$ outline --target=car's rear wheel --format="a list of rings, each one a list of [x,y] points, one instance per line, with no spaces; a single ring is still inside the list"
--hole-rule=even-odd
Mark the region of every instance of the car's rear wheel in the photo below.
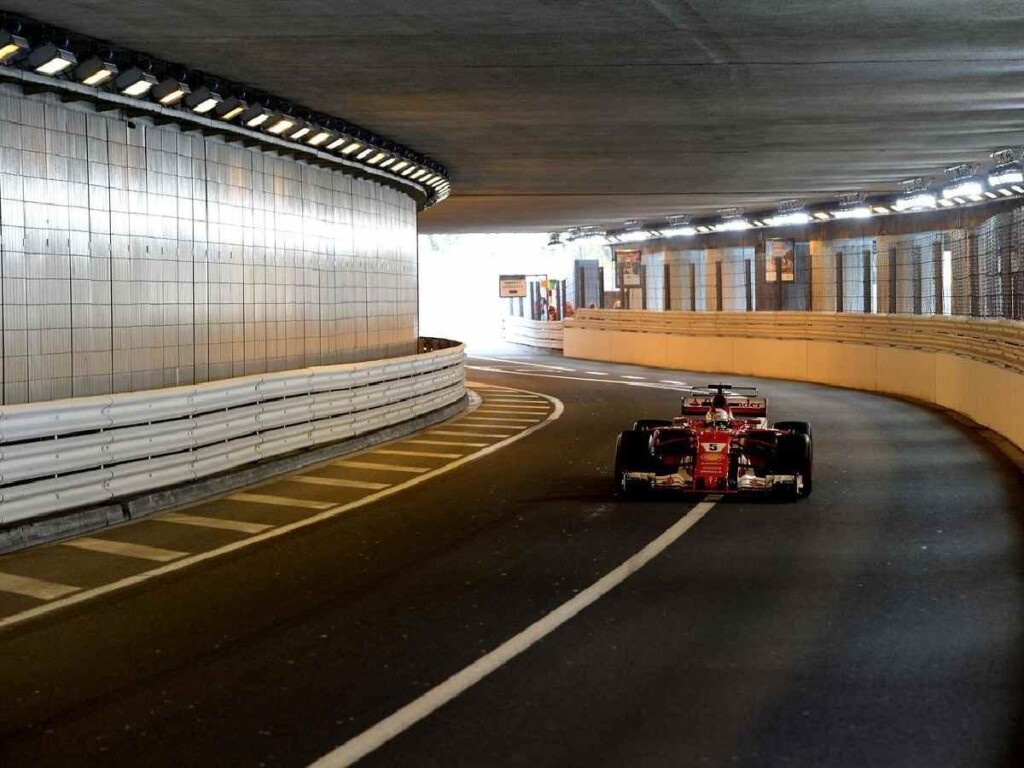
[[[809,438],[812,438],[812,430],[809,422],[797,421],[782,421],[774,423],[773,428],[777,430],[793,432],[793,433],[805,435]]]
[[[617,491],[629,493],[628,489],[624,487],[623,478],[626,472],[632,472],[649,471],[650,464],[648,451],[650,436],[647,431],[623,431],[617,439],[614,469],[614,478]]]
[[[792,495],[798,498],[803,498],[811,495],[813,480],[813,453],[811,436],[794,431],[793,433],[780,435],[777,443],[773,465],[773,470],[775,474],[800,475],[802,480],[802,487],[799,492],[793,491]]]

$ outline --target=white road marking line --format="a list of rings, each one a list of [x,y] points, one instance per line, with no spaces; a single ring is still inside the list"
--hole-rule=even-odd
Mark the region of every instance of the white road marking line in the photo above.
[[[166,522],[215,529],[225,530],[251,534],[259,533],[272,527],[271,525],[194,515],[174,513],[165,513],[151,518],[159,522]]]
[[[548,369],[568,371],[574,371],[578,369],[561,366],[549,365],[536,363],[484,356],[470,354],[468,357],[472,359],[487,360],[512,364]]]
[[[490,438],[504,438],[508,435],[500,434],[463,432],[459,432],[442,430],[431,430],[430,434],[453,436],[475,437]],[[450,426],[458,426],[456,425],[447,425]]]
[[[408,456],[415,456],[435,458],[461,458],[466,454],[462,453],[446,453],[422,451],[413,451],[386,449],[376,449],[372,452],[382,454]]]
[[[329,477],[302,475],[300,476],[289,476],[281,479],[291,482],[297,482],[305,484],[372,490],[381,490],[390,487],[391,484],[386,483],[370,482]]]
[[[641,376],[629,375],[622,375],[622,378],[630,380],[645,380],[645,377]]]
[[[547,397],[555,407],[548,418],[524,431],[502,439],[494,444],[483,444],[482,449],[425,474],[416,476],[405,481],[352,501],[336,505],[309,517],[277,527],[219,548],[192,555],[188,557],[121,580],[90,589],[85,589],[76,593],[10,616],[0,618],[0,629],[22,623],[49,613],[136,585],[248,547],[339,516],[352,510],[367,506],[406,489],[490,455],[513,443],[526,438],[560,418],[564,410],[564,404],[555,397]]]
[[[0,573],[0,592],[6,592],[34,598],[46,601],[53,600],[80,591],[79,587],[72,586],[6,573]]]
[[[523,423],[527,423],[531,424],[536,423],[542,419],[538,418],[530,418],[533,414],[516,417],[510,416],[490,416],[486,417],[468,416],[462,418],[462,420],[467,420],[471,419],[478,420],[498,422]]]
[[[342,768],[349,766],[377,749],[468,689],[554,631],[623,582],[660,554],[689,530],[711,510],[717,501],[717,497],[699,503],[668,529],[638,552],[590,586],[498,647],[383,720],[317,760],[309,768]]]
[[[676,380],[660,380],[660,384],[661,383],[685,387],[690,385],[686,382]]]
[[[490,405],[486,404],[477,409],[477,412],[487,411],[498,412],[526,413],[532,415],[540,415],[546,413],[549,409],[544,406],[520,405]]]
[[[186,556],[190,553],[125,542],[88,537],[84,537],[60,543],[60,545],[106,554],[158,562],[169,562]]]
[[[596,371],[592,371],[588,370],[589,371],[584,371],[584,373],[589,375],[604,376],[608,376],[609,374],[605,372]]]
[[[411,473],[418,474],[430,471],[430,467],[425,467],[401,465],[394,465],[383,463],[343,460],[332,462],[332,466],[346,467],[350,468]]]
[[[277,506],[319,510],[324,510],[332,507],[335,503],[290,498],[265,494],[245,493],[236,493],[226,498],[233,500]]]
[[[577,381],[592,384],[596,383],[673,391],[677,390],[679,386],[668,386],[663,383],[654,383],[646,381],[641,382],[629,381],[618,379],[598,379],[576,376],[557,375],[548,373],[527,373],[511,371],[499,368],[480,366],[476,369],[485,371],[510,375],[516,375],[559,380]]]
[[[485,447],[489,445],[488,443],[457,441],[439,440],[413,439],[403,441],[404,443],[411,444],[434,445],[443,445],[475,447]]]
[[[488,397],[484,399],[483,403],[534,403],[547,405],[544,401],[537,398],[519,398],[506,396],[494,397]]]

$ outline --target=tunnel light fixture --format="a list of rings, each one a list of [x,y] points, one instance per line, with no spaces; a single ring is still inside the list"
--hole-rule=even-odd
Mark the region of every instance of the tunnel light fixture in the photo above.
[[[819,211],[813,214],[814,219],[821,221],[828,221],[832,219],[832,215],[830,213],[823,211]]]
[[[698,233],[695,227],[688,225],[676,225],[660,229],[660,235],[665,238],[688,237],[694,236]]]
[[[174,78],[169,78],[162,81],[153,87],[149,93],[150,97],[162,105],[168,107],[176,105],[184,99],[192,91],[187,84]]]
[[[905,195],[897,199],[892,206],[893,210],[900,213],[905,212],[933,209],[937,206],[937,200],[935,195],[926,191],[917,192]]]
[[[312,127],[308,125],[303,121],[298,121],[297,126],[287,134],[287,138],[288,138],[294,141],[299,141],[311,133]]]
[[[803,225],[811,222],[811,217],[807,211],[803,208],[803,201],[795,199],[787,199],[780,201],[778,210],[775,215],[765,219],[765,224],[772,227],[779,226],[788,226]],[[735,218],[739,214],[736,214],[730,218]]]
[[[215,105],[214,110],[214,114],[217,119],[228,122],[238,117],[247,111],[248,105],[245,101],[236,96],[230,96]]]
[[[350,143],[343,147],[340,151],[342,155],[346,156],[350,156],[354,153],[360,150],[363,146],[360,142],[356,141],[351,141]]]
[[[29,44],[25,38],[4,30],[0,30],[0,64],[6,63],[18,55],[29,49]]]
[[[945,169],[945,173],[951,176],[951,179],[942,190],[942,198],[949,200],[956,198],[972,197],[983,194],[984,188],[984,181],[977,176],[977,166],[973,164],[960,164]]]
[[[1004,186],[1024,184],[1024,169],[1020,161],[1018,150],[1011,148],[1004,148],[992,153],[991,157],[995,160],[995,165],[989,173],[988,178],[989,186],[993,188]]]
[[[392,157],[387,157],[380,165],[380,169],[387,169],[393,165],[396,161],[396,158]]]
[[[833,216],[838,220],[857,219],[870,218],[874,213],[873,209],[869,206],[865,204],[861,204],[845,208],[840,208],[833,211]]]
[[[272,117],[272,113],[260,104],[256,104],[247,107],[239,116],[240,123],[246,127],[252,129],[256,129],[262,126]]]
[[[410,164],[404,160],[399,160],[394,166],[391,170],[396,173],[400,172]]]
[[[956,204],[954,200],[946,198],[942,198],[937,201],[938,205],[944,208],[954,207]]]
[[[197,114],[206,114],[213,110],[222,100],[220,95],[207,86],[203,86],[189,93],[184,99],[183,102],[186,107]]]
[[[339,136],[329,143],[325,148],[330,151],[334,151],[338,149],[348,142],[347,137]]]
[[[421,178],[426,173],[426,169],[420,169],[413,173],[410,177],[411,180],[415,181]]]
[[[277,114],[266,123],[266,131],[272,135],[279,136],[292,129],[296,124],[296,118],[281,114]]]
[[[998,189],[998,193],[1006,197],[1012,197],[1014,193],[1009,189],[1005,187]]]
[[[356,155],[356,160],[364,160],[374,152],[374,149],[371,147],[366,147]]]
[[[323,145],[334,136],[333,132],[326,129],[318,128],[314,128],[311,135],[307,138],[307,144],[318,148]]]
[[[122,95],[134,98],[138,98],[147,94],[157,83],[156,78],[151,74],[137,67],[133,67],[117,76],[114,82],[114,88]]]
[[[28,58],[28,67],[37,73],[50,76],[55,76],[65,72],[77,63],[77,59],[73,53],[52,43],[48,43],[32,51]]]
[[[998,195],[995,193],[991,191],[986,191],[985,193],[984,191],[984,196],[990,199],[998,199]]]
[[[376,165],[382,161],[387,155],[383,152],[378,152],[365,162],[371,165]]]
[[[118,74],[118,67],[110,61],[105,61],[99,57],[95,56],[78,65],[74,73],[74,79],[84,85],[91,87],[97,87],[109,81]]]
[[[1024,187],[1018,186],[1019,185],[1014,185],[1010,187],[1015,193],[1020,194],[1024,194]]]

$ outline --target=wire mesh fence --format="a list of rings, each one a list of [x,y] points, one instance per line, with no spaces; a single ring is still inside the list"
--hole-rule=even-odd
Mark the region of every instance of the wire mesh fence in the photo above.
[[[808,241],[765,238],[756,245],[718,248],[709,247],[643,252],[637,280],[632,271],[616,274],[615,289],[600,296],[598,306],[609,308],[698,311],[773,311],[777,310],[985,317],[1024,320],[1024,208],[996,215],[974,228]]]

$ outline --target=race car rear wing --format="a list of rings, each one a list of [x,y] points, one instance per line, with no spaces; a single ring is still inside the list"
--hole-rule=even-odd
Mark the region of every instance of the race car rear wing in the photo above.
[[[736,419],[762,418],[767,416],[767,397],[757,395],[757,389],[753,387],[734,387],[729,384],[710,384],[702,388],[693,388],[690,393],[682,398],[681,416],[697,417],[705,415],[711,408],[715,395],[722,394],[726,397],[728,407]]]

